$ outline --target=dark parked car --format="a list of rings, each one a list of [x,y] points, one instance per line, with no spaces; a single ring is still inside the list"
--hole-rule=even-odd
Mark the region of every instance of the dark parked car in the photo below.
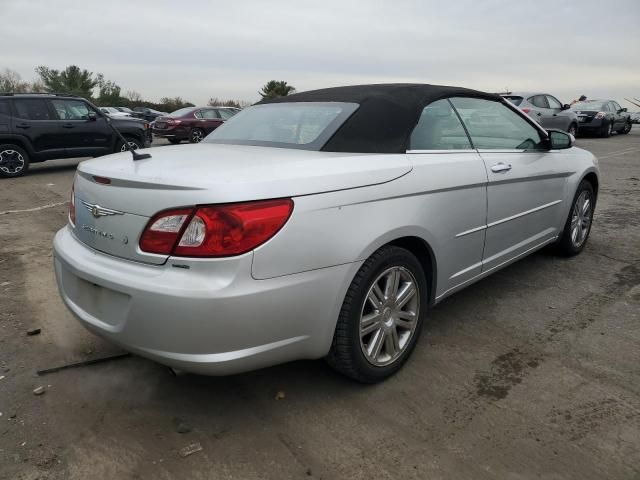
[[[569,104],[562,104],[557,98],[552,95],[544,93],[522,92],[513,92],[506,94],[502,94],[502,96],[518,107],[545,128],[551,128],[560,129],[568,132],[575,136],[578,131],[578,120],[576,114],[570,110]]]
[[[631,117],[626,108],[622,108],[618,103],[612,100],[586,100],[572,105],[571,109],[577,114],[579,121],[579,133],[585,133],[596,134],[602,137],[609,137],[613,131],[622,134],[626,134],[630,132],[632,125]]]
[[[184,140],[188,140],[191,143],[198,143],[225,121],[241,110],[229,107],[189,107],[177,110],[168,115],[157,118],[153,125],[153,134],[159,137],[166,138],[173,144],[177,144]]]
[[[154,120],[158,117],[165,115],[167,115],[167,112],[162,112],[152,109],[144,107],[135,107],[133,110],[132,115],[142,119],[150,122]]]
[[[96,107],[81,97],[51,94],[0,94],[0,177],[15,177],[25,174],[32,163],[53,159],[79,157],[95,157],[126,150],[126,146],[109,125],[107,121],[108,117]],[[151,142],[150,129],[147,122],[133,118],[112,118],[111,123],[126,139],[131,147],[135,149],[149,146]]]
[[[630,113],[630,117],[632,125],[633,124],[640,124],[640,112],[632,112],[634,113]]]

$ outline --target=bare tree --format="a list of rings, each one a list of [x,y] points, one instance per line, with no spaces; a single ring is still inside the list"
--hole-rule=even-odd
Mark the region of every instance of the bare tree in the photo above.
[[[19,73],[8,68],[5,68],[0,74],[0,92],[9,92],[24,93],[30,91],[30,86],[28,82],[23,81]]]
[[[125,95],[127,99],[134,103],[139,103],[143,101],[141,94],[139,92],[132,90],[128,90]]]

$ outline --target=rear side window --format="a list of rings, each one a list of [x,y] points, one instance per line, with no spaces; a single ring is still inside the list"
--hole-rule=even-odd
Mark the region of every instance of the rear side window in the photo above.
[[[542,148],[542,138],[538,130],[518,114],[499,102],[481,99],[467,98],[451,98],[453,105],[461,117],[475,147],[479,149],[513,149],[522,150]]]
[[[0,100],[0,115],[10,115],[9,101],[7,100]]]
[[[448,100],[445,99],[434,102],[427,106],[423,111],[417,125],[411,134],[410,145],[410,150],[440,150],[463,149],[472,149],[469,139],[459,119]]]
[[[219,119],[220,117],[218,114],[217,110],[211,109],[209,110],[202,110],[202,118],[207,119]]]
[[[32,120],[50,120],[52,119],[45,99],[13,99],[17,117]]]
[[[533,105],[539,108],[549,108],[549,105],[545,96],[543,95],[537,95],[528,99]]]

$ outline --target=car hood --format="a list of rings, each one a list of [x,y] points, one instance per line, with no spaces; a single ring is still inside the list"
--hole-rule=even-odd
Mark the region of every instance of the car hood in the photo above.
[[[206,203],[222,203],[306,195],[355,188],[389,182],[411,171],[411,164],[405,154],[365,154],[322,152],[280,148],[201,143],[197,145],[180,145],[154,148],[146,151],[153,156],[149,159],[133,161],[129,151],[82,162],[77,169],[83,180],[76,185],[76,193],[84,200],[138,215],[150,216],[165,208]],[[109,178],[112,182],[107,186],[95,182],[95,176]]]

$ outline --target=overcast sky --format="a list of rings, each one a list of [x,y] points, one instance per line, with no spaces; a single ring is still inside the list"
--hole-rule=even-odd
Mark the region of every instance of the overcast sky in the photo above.
[[[491,91],[512,90],[544,90],[567,102],[583,93],[590,97],[611,97],[630,107],[622,98],[640,96],[640,0],[539,0],[534,2],[510,0],[481,0],[429,1],[425,0],[363,1],[239,0],[232,1],[194,0],[81,0],[0,0],[0,69],[12,68],[26,80],[34,79],[34,66],[45,65],[60,69],[72,63],[101,74],[127,90],[135,90],[151,101],[164,96],[178,96],[201,105],[211,96],[257,101],[259,88],[269,79],[286,80],[300,91],[329,86],[364,83],[413,82],[455,85]]]

